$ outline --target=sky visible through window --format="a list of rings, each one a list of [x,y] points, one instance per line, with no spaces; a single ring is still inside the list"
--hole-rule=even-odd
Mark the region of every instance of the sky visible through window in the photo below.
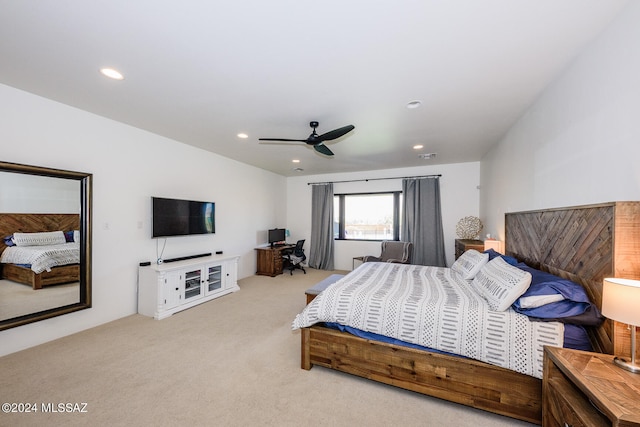
[[[384,194],[351,195],[345,196],[345,239],[351,239],[384,240],[393,239],[393,211],[394,203],[392,193]]]

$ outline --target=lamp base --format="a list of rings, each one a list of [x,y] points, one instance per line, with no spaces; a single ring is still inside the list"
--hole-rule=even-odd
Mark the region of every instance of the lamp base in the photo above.
[[[614,358],[614,363],[621,368],[629,371],[635,373],[640,373],[640,365],[636,364],[632,362],[629,362],[624,359],[617,357]]]

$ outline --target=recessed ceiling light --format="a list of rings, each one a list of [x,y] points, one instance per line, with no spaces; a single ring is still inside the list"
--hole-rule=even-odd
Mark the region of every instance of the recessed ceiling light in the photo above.
[[[406,108],[410,109],[414,109],[419,108],[422,104],[422,102],[418,100],[413,100],[415,101],[410,101],[406,106]]]
[[[246,139],[248,138],[248,134],[244,133],[239,133],[238,132],[237,137],[242,139]]]
[[[424,146],[420,144],[416,144],[418,145],[414,145],[413,148],[414,150],[418,150],[424,148]]]
[[[103,68],[99,70],[104,76],[117,80],[122,80],[125,78],[124,77],[121,73],[116,70],[112,68]]]
[[[300,163],[300,160],[298,159],[293,159],[292,162],[295,163]]]

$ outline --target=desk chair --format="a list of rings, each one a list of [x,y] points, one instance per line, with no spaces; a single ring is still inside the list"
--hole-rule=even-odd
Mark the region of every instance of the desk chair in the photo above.
[[[287,262],[286,268],[288,268],[290,272],[290,275],[292,275],[294,269],[300,269],[306,274],[304,267],[302,266],[302,262],[306,260],[306,256],[303,248],[305,241],[304,239],[302,240],[298,240],[294,249],[286,251],[283,251],[283,257]]]
[[[413,245],[411,242],[393,241],[382,241],[381,246],[381,255],[378,257],[369,255],[363,257],[363,262],[385,262],[409,264],[411,260],[412,250]]]

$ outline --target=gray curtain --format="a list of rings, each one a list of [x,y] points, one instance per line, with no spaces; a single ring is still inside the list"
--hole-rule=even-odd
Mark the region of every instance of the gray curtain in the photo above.
[[[413,242],[413,254],[411,260],[411,264],[446,267],[444,237],[441,214],[439,179],[435,178],[404,179],[402,184],[403,190],[403,217],[401,235],[401,240]]]
[[[333,234],[334,224],[333,214],[334,210],[333,201],[333,183],[312,185],[312,208],[310,254],[308,262],[310,267],[323,270],[334,270],[334,238]]]

